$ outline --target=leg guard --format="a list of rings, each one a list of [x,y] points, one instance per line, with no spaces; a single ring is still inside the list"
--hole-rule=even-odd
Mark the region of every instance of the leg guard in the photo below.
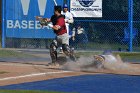
[[[62,44],[62,48],[64,53],[68,56],[69,56],[72,61],[76,61],[76,58],[74,54],[74,49],[69,47],[68,45],[64,44]]]
[[[52,63],[55,63],[57,60],[57,42],[55,41],[53,41],[50,46],[50,54],[52,61]]]
[[[64,44],[62,44],[62,49],[64,53],[68,56],[70,55],[70,49],[68,45]]]

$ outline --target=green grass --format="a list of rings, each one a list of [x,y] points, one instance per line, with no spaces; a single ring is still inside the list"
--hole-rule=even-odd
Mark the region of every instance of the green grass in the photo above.
[[[114,52],[115,56],[117,54],[119,54],[123,60],[134,61],[139,61],[140,63],[140,52]]]
[[[29,90],[0,90],[0,93],[65,93],[63,92],[59,92],[47,91],[41,91]]]
[[[125,44],[118,43],[116,42],[112,43],[106,42],[99,43],[95,42],[89,42],[85,44],[83,44],[80,46],[76,45],[78,46],[75,45],[75,47],[74,45],[75,49],[84,48],[82,49],[86,49],[90,50],[88,49],[95,50],[108,50],[108,49],[117,51],[120,47],[122,51],[126,51],[129,47],[129,45]],[[140,47],[135,45],[133,45],[133,51],[140,51]]]
[[[117,50],[119,49],[117,48],[122,48],[120,49],[125,50],[129,47],[127,45],[123,45],[118,43],[111,43],[113,44],[105,42],[104,43],[90,42],[85,45],[83,43],[83,49],[86,45],[87,49],[102,50],[100,49],[104,50],[108,49]],[[138,49],[140,49],[140,48],[136,48]],[[135,48],[137,47],[133,47]]]
[[[30,54],[22,52],[17,52],[19,51],[14,50],[0,49],[0,57],[3,58],[11,58],[9,57],[13,58],[11,57],[20,58],[36,58],[39,57],[31,54]],[[113,52],[113,54],[116,54],[114,55],[119,54],[120,55],[122,59],[127,60],[136,60],[140,61],[140,52]],[[102,51],[94,51],[82,52],[78,52],[77,50],[76,55],[78,57],[82,56],[81,55],[85,56],[89,57],[87,56],[96,55],[100,55],[104,52]]]
[[[8,73],[9,72],[1,71],[0,70],[0,74]]]
[[[17,50],[10,50],[4,49],[0,49],[0,57],[4,58],[7,57],[12,57],[23,58],[36,57],[34,56],[26,53],[15,51]]]
[[[87,51],[89,52],[77,52],[76,55],[78,57],[83,56],[87,57],[93,55],[99,55],[103,53],[102,51],[94,52],[96,51],[89,51],[91,52]]]

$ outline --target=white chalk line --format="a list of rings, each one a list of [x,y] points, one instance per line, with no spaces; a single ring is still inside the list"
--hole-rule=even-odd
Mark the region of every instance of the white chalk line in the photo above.
[[[30,77],[39,76],[53,74],[58,74],[71,72],[73,71],[60,71],[58,72],[53,72],[41,73],[37,73],[25,75],[18,76],[12,77],[0,78],[0,81],[9,80],[17,79]]]

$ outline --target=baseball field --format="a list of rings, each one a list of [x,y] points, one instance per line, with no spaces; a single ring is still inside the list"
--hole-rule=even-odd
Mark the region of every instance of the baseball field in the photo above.
[[[111,62],[113,63],[106,62],[103,67],[98,68],[96,67],[92,64],[93,58],[94,55],[98,55],[102,54],[103,51],[76,51],[76,56],[78,60],[75,62],[70,61],[69,58],[67,61],[65,55],[61,54],[59,54],[58,60],[61,65],[58,67],[49,67],[46,65],[50,62],[51,62],[48,50],[43,50],[37,49],[39,50],[29,49],[1,49],[0,52],[0,93],[70,93],[111,93],[139,93],[140,91],[139,87],[140,81],[139,77],[140,73],[140,63],[139,65],[140,60],[139,55],[140,57],[140,53],[134,52],[135,53],[123,52],[113,52],[113,56],[114,54],[118,60],[119,61],[115,63]]]

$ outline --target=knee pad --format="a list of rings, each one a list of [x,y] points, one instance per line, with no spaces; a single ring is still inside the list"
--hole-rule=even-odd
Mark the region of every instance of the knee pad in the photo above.
[[[57,41],[56,40],[52,40],[54,41],[50,44],[52,44],[57,47],[58,47]]]
[[[57,47],[58,49],[57,42],[58,41],[54,40],[53,41],[50,45],[50,50],[52,51],[56,51]]]

